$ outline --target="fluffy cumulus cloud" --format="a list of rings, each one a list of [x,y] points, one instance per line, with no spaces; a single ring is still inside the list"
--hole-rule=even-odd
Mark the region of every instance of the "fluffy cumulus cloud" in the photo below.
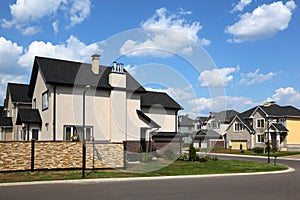
[[[257,104],[252,99],[247,97],[217,96],[218,97],[206,98],[203,97],[201,98],[191,100],[188,102],[193,108],[192,113],[200,113],[197,115],[207,115],[209,112],[214,111],[212,112],[217,112],[229,109],[233,109],[237,111],[241,112]]]
[[[269,37],[275,34],[280,31],[287,29],[292,18],[292,12],[296,7],[294,0],[290,0],[284,4],[281,0],[267,5],[264,4],[255,9],[252,13],[246,13],[239,16],[239,21],[232,25],[227,27],[224,32],[234,35],[234,39],[228,39],[228,42],[235,43],[239,43],[261,39]]]
[[[240,85],[253,85],[264,82],[269,80],[276,75],[276,73],[270,72],[267,74],[265,74],[259,73],[259,69],[258,68],[255,72],[251,72],[246,74],[241,74],[242,78],[241,79],[238,83]]]
[[[18,44],[6,39],[7,38],[1,37],[0,38],[0,71],[3,72],[7,72],[13,70],[11,69],[15,69],[17,62],[18,58],[23,52],[23,47],[18,45]]]
[[[232,85],[233,78],[234,78],[232,74],[233,73],[239,70],[239,67],[233,68],[235,67],[227,67],[229,68],[214,69],[210,70],[206,70],[200,73],[200,75],[198,78],[198,79],[201,84],[201,86],[208,87],[227,87]]]
[[[247,7],[250,3],[251,5],[252,0],[241,0],[236,4],[235,4],[231,12],[234,13],[232,12],[238,11],[242,12],[246,6]]]
[[[142,29],[147,33],[148,37],[147,39],[140,41],[132,40],[128,40],[125,42],[120,50],[121,53],[128,56],[135,56],[148,55],[160,57],[166,57],[176,53],[185,54],[192,54],[193,50],[192,49],[193,44],[198,43],[204,45],[210,45],[211,42],[207,39],[198,37],[199,32],[202,28],[199,22],[194,22],[190,23],[186,21],[183,17],[183,15],[191,14],[191,12],[180,9],[178,13],[174,14],[170,14],[166,8],[161,8],[156,10],[155,14],[147,20],[142,22],[141,25]]]
[[[77,38],[75,36],[71,35],[65,43],[55,45],[50,42],[39,41],[35,41],[30,44],[28,48],[23,55],[19,58],[18,63],[20,66],[30,68],[32,67],[33,59],[36,56],[43,56],[56,58],[61,59],[66,59],[80,61],[89,61],[90,57],[89,56],[95,53],[100,54],[102,51],[98,44],[94,43],[87,45],[82,42]]]
[[[45,0],[41,1],[37,0],[17,0],[15,4],[10,5],[11,19],[2,19],[2,27],[6,28],[15,27],[21,31],[25,35],[32,35],[37,33],[41,31],[40,23],[43,18],[51,16],[51,17],[56,16],[58,12],[62,12],[66,15],[69,22],[69,26],[73,26],[77,24],[81,23],[90,15],[91,4],[90,0]]]
[[[292,105],[298,107],[300,107],[300,92],[293,88],[294,87],[289,87],[283,88],[283,87],[276,90],[275,89],[275,93],[271,96],[273,97],[267,99],[267,101],[275,101],[279,104],[284,105]]]

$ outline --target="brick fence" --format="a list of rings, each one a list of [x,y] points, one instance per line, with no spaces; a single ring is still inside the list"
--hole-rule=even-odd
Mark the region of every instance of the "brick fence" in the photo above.
[[[82,168],[82,142],[49,141],[35,141],[34,143],[30,141],[10,141],[8,142],[0,142],[0,171],[30,170],[35,169],[61,169]],[[120,168],[124,167],[124,145],[121,143],[86,143],[86,169],[99,168]]]

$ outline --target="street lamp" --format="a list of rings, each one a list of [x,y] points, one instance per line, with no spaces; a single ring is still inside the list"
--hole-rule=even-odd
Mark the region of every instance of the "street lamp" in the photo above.
[[[87,85],[84,90],[83,93],[83,129],[82,146],[82,178],[86,177],[85,176],[86,159],[86,145],[85,136],[86,132],[85,125],[85,100],[86,92],[90,87],[91,86]]]
[[[270,163],[270,138],[269,123],[269,118],[267,122],[268,137],[267,144],[268,158],[268,163]]]

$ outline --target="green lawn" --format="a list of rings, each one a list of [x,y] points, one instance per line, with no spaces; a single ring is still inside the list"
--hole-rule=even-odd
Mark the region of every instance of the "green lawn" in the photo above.
[[[209,152],[214,153],[219,153],[236,154],[245,155],[262,156],[268,156],[268,154],[266,153],[254,153],[253,151],[249,150],[245,150],[242,152],[239,150],[231,150],[231,151],[228,149],[213,149]],[[282,151],[278,152],[274,152],[276,153],[270,152],[270,156],[273,157],[278,156],[276,157],[281,157],[295,155],[299,155],[300,153],[300,152],[295,152]],[[202,149],[198,151],[204,151]]]
[[[230,173],[258,172],[269,171],[284,170],[288,168],[280,165],[273,166],[275,165],[264,163],[253,162],[234,160],[209,160],[205,163],[184,161],[177,161],[168,166],[165,167],[158,170],[145,173],[129,173],[124,171],[114,170],[94,170],[96,171],[88,170],[86,172],[86,179],[97,178],[112,178],[135,177],[158,176],[181,175],[215,174]],[[21,172],[0,172],[0,183],[11,182],[36,181],[51,180],[81,179],[81,170],[62,170],[58,171],[50,170],[51,171],[46,170],[44,171],[37,171],[32,173],[27,171]],[[127,167],[132,171],[141,171],[150,166],[153,165],[157,166],[159,163],[152,162],[150,163],[131,164]]]

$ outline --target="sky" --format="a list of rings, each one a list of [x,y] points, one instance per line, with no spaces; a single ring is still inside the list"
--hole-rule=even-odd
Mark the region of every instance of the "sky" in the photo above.
[[[184,109],[180,114],[187,114],[193,118],[198,115],[207,116],[209,112],[233,109],[240,112],[268,101],[275,101],[280,105],[290,105],[300,108],[300,36],[300,1],[296,0],[166,0],[106,0],[7,0],[0,3],[0,103],[5,97],[7,82],[29,83],[34,57],[39,56],[78,61],[90,63],[92,54],[100,54],[100,64],[111,66],[113,61],[124,63],[128,72],[132,74],[146,89],[166,92],[181,104]]]

